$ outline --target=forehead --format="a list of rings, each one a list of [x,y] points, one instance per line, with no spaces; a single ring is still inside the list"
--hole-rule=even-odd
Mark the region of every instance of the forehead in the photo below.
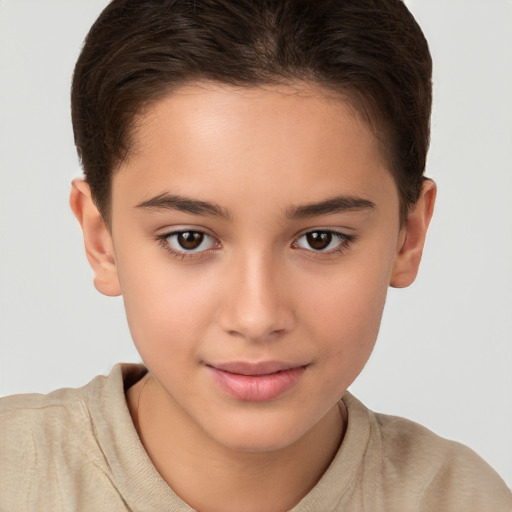
[[[340,127],[350,124],[366,126],[350,98],[307,82],[297,82],[292,84],[251,86],[243,86],[239,87],[212,82],[201,82],[183,85],[149,106],[134,121],[132,144],[132,155],[149,146],[158,132],[168,131],[173,129],[180,134],[188,130],[193,131],[194,139],[205,136],[209,139],[212,134],[209,129],[214,124],[217,132],[223,129],[238,136],[251,135],[262,139],[270,130],[274,134],[281,133],[286,136],[295,125],[295,135],[299,134],[299,129],[309,127],[309,130],[302,130],[302,134],[314,143],[330,135],[342,143],[338,136]],[[291,144],[292,140],[282,141]]]
[[[301,85],[266,86],[246,88],[215,84],[195,84],[182,87],[155,103],[138,118],[134,127],[132,152],[113,178],[113,199],[122,192],[132,192],[140,201],[167,192],[197,196],[218,202],[219,197],[236,194],[252,199],[259,196],[274,197],[280,202],[298,203],[308,199],[324,198],[330,192],[362,196],[376,192],[384,182],[391,179],[379,141],[347,100],[317,87]],[[121,187],[129,181],[130,187]]]

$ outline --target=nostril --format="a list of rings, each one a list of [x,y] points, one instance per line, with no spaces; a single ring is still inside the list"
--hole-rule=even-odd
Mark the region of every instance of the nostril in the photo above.
[[[258,342],[265,341],[270,341],[280,337],[284,335],[288,330],[284,328],[263,330],[250,329],[241,327],[240,329],[230,329],[227,331],[230,336],[237,338],[244,339],[250,341]]]

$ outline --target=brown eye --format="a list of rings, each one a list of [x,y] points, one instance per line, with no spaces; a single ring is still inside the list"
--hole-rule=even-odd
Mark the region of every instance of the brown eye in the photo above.
[[[314,230],[306,233],[299,237],[293,245],[294,247],[304,249],[315,252],[320,252],[327,253],[341,251],[347,247],[353,239],[353,236],[334,231],[326,230]]]
[[[182,249],[189,250],[194,250],[199,248],[204,239],[204,234],[199,232],[187,231],[189,232],[182,232],[177,235],[177,242]]]
[[[169,249],[174,252],[183,254],[188,253],[197,253],[209,250],[218,246],[218,244],[216,240],[207,234],[200,231],[194,231],[191,230],[187,231],[177,231],[168,235],[163,237]]]
[[[320,231],[311,232],[306,234],[306,240],[308,244],[312,249],[317,250],[325,250],[329,246],[333,238],[333,234],[330,232]]]

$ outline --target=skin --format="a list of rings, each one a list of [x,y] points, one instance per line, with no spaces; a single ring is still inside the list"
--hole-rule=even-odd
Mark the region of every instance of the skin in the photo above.
[[[72,185],[71,206],[83,228],[87,256],[95,272],[95,287],[106,295],[123,295],[131,334],[150,375],[128,390],[128,403],[141,440],[158,471],[181,498],[199,511],[274,511],[290,509],[314,486],[329,464],[342,439],[346,417],[338,401],[368,360],[377,336],[388,286],[406,287],[415,279],[435,198],[435,184],[426,180],[420,197],[404,225],[400,225],[398,192],[377,139],[346,101],[304,84],[243,89],[213,84],[190,84],[155,104],[140,118],[135,130],[133,151],[112,179],[111,227],[106,226],[93,203],[86,182],[77,179]],[[221,387],[208,367],[239,361],[255,363],[274,361],[305,368],[291,388],[271,400],[255,401],[237,398]],[[303,207],[341,196],[365,201],[365,207],[312,212]],[[180,230],[206,233],[198,252],[185,254],[176,235],[166,239],[166,235]],[[215,210],[182,211],[168,202],[162,207],[162,194],[215,204]],[[332,238],[325,251],[311,246],[312,231]]]

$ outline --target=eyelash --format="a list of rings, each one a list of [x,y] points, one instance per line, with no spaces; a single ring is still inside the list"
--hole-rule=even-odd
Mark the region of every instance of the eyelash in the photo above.
[[[344,253],[356,239],[355,235],[350,235],[329,229],[313,229],[302,233],[293,243],[291,247],[304,250],[315,255],[329,256]],[[335,239],[337,239],[339,243],[335,248],[328,250],[317,250],[299,247],[299,240],[315,233],[317,234],[328,235]]]
[[[195,258],[201,258],[212,252],[217,250],[220,246],[220,242],[204,231],[197,229],[183,229],[163,234],[155,237],[164,250],[176,258],[181,260]],[[314,255],[320,255],[326,257],[339,254],[344,253],[356,239],[356,235],[350,235],[329,229],[313,229],[302,233],[296,238],[292,244],[292,248],[306,251]],[[187,234],[185,233],[198,234],[213,240],[214,247],[199,251],[176,250],[170,245],[169,238]],[[304,248],[299,246],[299,240],[314,233],[332,236],[339,240],[339,245],[334,248],[327,251]]]
[[[183,229],[169,232],[162,235],[157,236],[157,240],[164,249],[174,257],[183,260],[189,258],[198,258],[203,257],[208,253],[218,249],[212,248],[200,251],[187,251],[185,250],[181,251],[172,248],[169,241],[170,237],[176,237],[187,233],[198,234],[211,239],[214,240],[214,246],[220,246],[220,244],[214,237],[203,231],[198,229]]]

